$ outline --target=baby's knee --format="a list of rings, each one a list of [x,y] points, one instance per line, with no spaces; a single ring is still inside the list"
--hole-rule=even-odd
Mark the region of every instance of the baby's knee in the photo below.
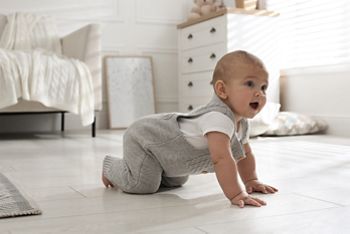
[[[184,176],[180,177],[162,177],[162,182],[161,180],[162,185],[166,186],[167,187],[177,187],[181,186],[186,183],[189,177],[187,176]]]
[[[155,185],[151,186],[147,185],[149,186],[138,186],[130,188],[124,188],[123,191],[127,193],[134,194],[151,194],[156,193],[159,189],[159,185]]]

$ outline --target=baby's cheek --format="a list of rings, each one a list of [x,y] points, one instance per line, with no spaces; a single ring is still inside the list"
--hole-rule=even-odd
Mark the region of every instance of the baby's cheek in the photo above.
[[[262,103],[261,101],[262,104],[260,108],[260,110],[265,106],[267,101],[266,98],[267,97],[263,98]]]

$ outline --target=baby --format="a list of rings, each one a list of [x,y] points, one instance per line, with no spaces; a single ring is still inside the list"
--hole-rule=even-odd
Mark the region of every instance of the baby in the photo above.
[[[240,207],[250,205],[259,207],[266,204],[264,201],[250,195],[252,192],[271,193],[277,192],[276,188],[262,183],[258,179],[255,166],[255,160],[248,142],[248,125],[247,118],[253,118],[263,107],[266,103],[266,90],[268,86],[268,74],[261,60],[255,56],[245,51],[235,51],[225,55],[218,61],[213,74],[213,86],[215,94],[209,103],[186,114],[176,113],[166,113],[149,116],[141,119],[132,124],[124,134],[123,143],[124,155],[123,159],[106,156],[103,163],[102,179],[105,187],[116,186],[125,192],[141,194],[154,193],[158,190],[160,186],[175,187],[183,185],[188,179],[188,175],[211,172],[215,172],[218,181],[225,195],[231,203]],[[243,189],[239,182],[239,176],[245,186]]]

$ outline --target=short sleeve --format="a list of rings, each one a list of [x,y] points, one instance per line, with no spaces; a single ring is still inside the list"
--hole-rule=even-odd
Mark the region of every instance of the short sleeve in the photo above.
[[[249,139],[250,125],[248,121],[247,122],[247,126],[246,131],[243,135],[246,137],[242,138],[242,144],[246,144],[249,143]]]
[[[222,113],[213,111],[205,114],[199,117],[198,121],[198,125],[200,129],[202,132],[203,136],[207,134],[209,132],[220,132],[225,134],[231,139],[235,131],[233,122],[229,117]]]

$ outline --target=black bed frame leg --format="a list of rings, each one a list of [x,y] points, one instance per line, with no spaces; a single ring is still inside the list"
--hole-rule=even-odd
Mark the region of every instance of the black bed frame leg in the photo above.
[[[92,133],[92,134],[93,139],[96,135],[96,116],[94,116],[94,120],[91,127]]]
[[[61,112],[61,132],[64,132],[65,126],[65,112]]]

